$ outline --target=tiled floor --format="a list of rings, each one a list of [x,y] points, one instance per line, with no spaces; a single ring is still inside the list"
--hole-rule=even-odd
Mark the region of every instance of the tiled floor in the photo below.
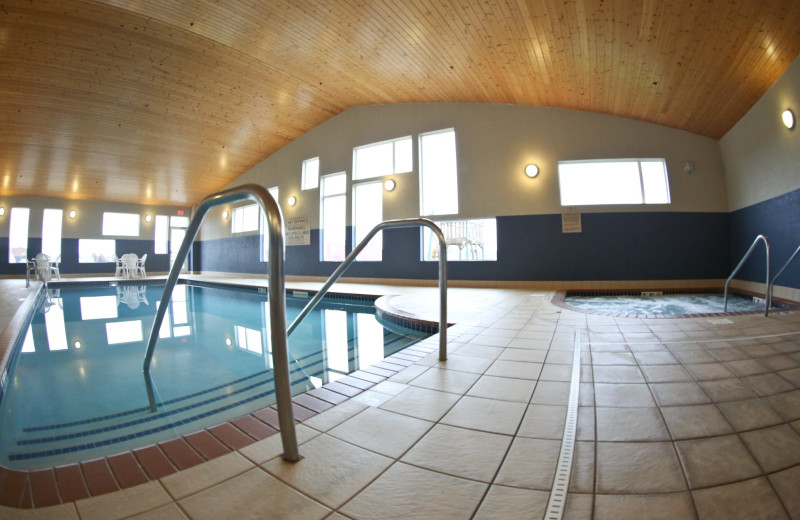
[[[22,510],[2,507],[0,518],[126,518],[469,519],[542,519],[549,501],[567,415],[575,329],[581,330],[581,376],[576,443],[564,519],[800,519],[800,313],[667,320],[611,317],[578,313],[551,305],[550,293],[516,290],[450,289],[449,360],[438,362],[435,337],[424,342],[432,353],[387,378],[377,377],[335,400],[297,426],[303,459],[296,464],[282,461],[279,436],[272,436],[214,458],[199,453],[215,446],[206,436],[167,457],[185,460],[187,469],[136,485],[135,470],[126,486],[115,471],[94,475],[91,462],[78,469],[97,486],[108,484],[125,489],[52,507]],[[436,320],[438,302],[436,288],[358,287],[352,290],[402,294],[391,302],[397,308]],[[231,430],[212,432],[236,440],[267,426],[256,419],[238,421]],[[4,291],[1,299],[19,299],[19,291]],[[118,459],[113,464],[130,464],[142,459]]]

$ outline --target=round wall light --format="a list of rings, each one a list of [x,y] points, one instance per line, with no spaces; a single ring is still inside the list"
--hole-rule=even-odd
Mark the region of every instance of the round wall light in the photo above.
[[[794,128],[795,124],[795,117],[793,111],[790,109],[785,109],[782,114],[782,120],[785,127],[790,130]]]
[[[525,167],[525,173],[527,177],[532,178],[536,177],[539,173],[539,169],[537,165],[534,164],[530,164]]]
[[[0,216],[4,216],[5,214],[5,209],[4,207],[0,207]]]
[[[297,202],[297,198],[294,196],[290,196],[288,199],[288,204],[292,207],[294,207],[295,206]]]
[[[70,210],[68,214],[69,218],[71,219],[75,219],[77,214],[78,213],[74,210]]]
[[[394,190],[396,186],[396,182],[392,179],[388,179],[384,181],[384,188],[385,190],[390,192]]]
[[[152,216],[148,214],[146,215],[145,216],[145,220],[148,224],[149,223],[152,221]]]

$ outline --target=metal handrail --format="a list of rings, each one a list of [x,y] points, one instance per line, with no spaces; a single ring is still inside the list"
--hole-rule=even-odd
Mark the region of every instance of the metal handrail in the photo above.
[[[790,257],[780,269],[777,274],[773,277],[768,286],[769,304],[772,305],[772,296],[774,288],[775,281],[798,256],[800,253],[800,244],[794,252]]]
[[[724,287],[724,312],[727,312],[728,287],[731,280],[734,276],[737,273],[753,251],[759,241],[763,241],[766,253],[766,277],[765,281],[766,285],[765,302],[765,311],[764,315],[768,316],[769,307],[770,305],[769,282],[769,270],[770,266],[769,255],[769,244],[767,238],[763,235],[758,235],[740,262],[728,278]]]
[[[447,322],[447,281],[446,268],[447,254],[445,237],[440,228],[431,220],[422,218],[405,219],[387,220],[375,226],[339,266],[316,294],[308,303],[294,320],[287,330],[287,335],[291,334],[305,317],[314,309],[331,287],[343,274],[350,266],[359,254],[376,234],[383,229],[424,226],[429,227],[439,240],[439,287],[440,291],[439,350],[439,359],[444,362],[447,358],[446,336]]]
[[[269,230],[268,287],[270,314],[274,382],[280,429],[284,452],[282,459],[293,462],[300,460],[297,444],[292,405],[286,328],[283,221],[279,206],[265,188],[257,185],[249,184],[228,189],[206,197],[199,205],[189,225],[168,277],[149,338],[143,366],[144,373],[148,373],[158,335],[175,285],[191,245],[208,210],[213,207],[242,200],[253,200],[260,205],[266,216],[266,223]]]

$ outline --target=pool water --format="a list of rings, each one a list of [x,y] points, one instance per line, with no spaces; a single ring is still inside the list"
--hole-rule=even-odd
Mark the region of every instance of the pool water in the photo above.
[[[665,315],[712,314],[725,312],[723,294],[664,294],[662,295],[607,295],[597,296],[567,295],[563,303],[575,308],[596,312],[601,312],[622,315]],[[727,312],[764,311],[764,300],[729,294]]]
[[[51,289],[33,319],[11,367],[0,403],[0,465],[17,469],[32,469],[75,462],[137,448],[210,427],[275,404],[267,295],[251,291],[179,284],[175,290],[156,345],[148,381],[142,370],[145,348],[164,286],[122,286],[88,289]],[[325,300],[300,325],[288,339],[292,394],[297,395],[375,363],[425,337],[419,332],[385,328],[377,321],[372,302]],[[287,297],[287,324],[293,320],[309,299]]]

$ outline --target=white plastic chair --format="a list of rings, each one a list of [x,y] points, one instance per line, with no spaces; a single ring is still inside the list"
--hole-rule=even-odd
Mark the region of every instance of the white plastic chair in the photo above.
[[[115,275],[114,273],[115,278],[118,278],[122,276],[124,271],[124,265],[122,259],[123,258],[119,258],[114,254],[112,258],[115,264]]]
[[[138,260],[137,265],[137,275],[139,275],[142,277],[146,277],[145,263],[148,255],[146,254],[145,254]]]
[[[123,255],[124,273],[126,278],[136,278],[138,271],[138,258],[136,254],[131,253]]]
[[[38,275],[39,279],[46,282],[50,280],[54,271],[48,255],[42,253],[38,253],[35,258],[37,277]]]

